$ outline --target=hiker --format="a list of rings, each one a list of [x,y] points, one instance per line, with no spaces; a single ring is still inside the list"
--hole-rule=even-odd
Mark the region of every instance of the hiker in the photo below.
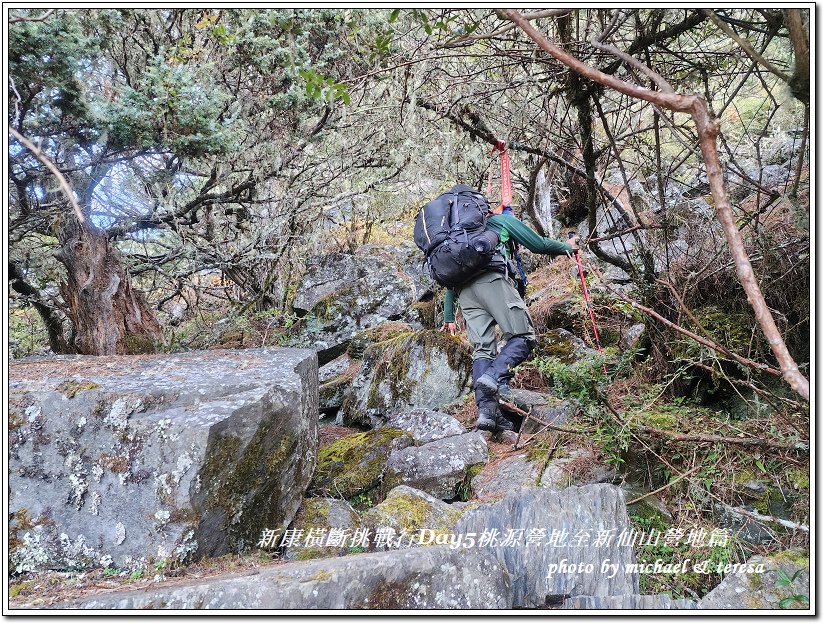
[[[519,294],[516,284],[519,272],[511,265],[512,243],[523,245],[532,252],[555,256],[574,253],[578,250],[577,236],[563,242],[543,237],[512,215],[508,207],[500,206],[486,220],[485,228],[498,233],[501,241],[493,258],[481,273],[460,286],[447,289],[444,304],[444,325],[441,329],[455,335],[455,302],[457,298],[466,321],[468,335],[473,347],[473,383],[478,411],[477,429],[491,431],[514,430],[513,423],[504,417],[498,405],[498,396],[511,401],[509,382],[513,375],[512,369],[527,359],[535,345],[534,327],[524,301]],[[496,325],[500,328],[506,343],[499,353],[497,349]]]

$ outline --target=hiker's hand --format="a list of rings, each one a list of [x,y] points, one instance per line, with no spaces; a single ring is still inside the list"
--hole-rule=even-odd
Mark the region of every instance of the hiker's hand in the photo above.
[[[567,240],[567,244],[568,244],[572,247],[573,253],[577,252],[581,249],[580,248],[578,244],[579,237],[580,236],[576,235]]]
[[[456,334],[456,324],[455,322],[452,322],[448,323],[444,323],[442,327],[441,326],[441,331],[449,331],[449,333],[453,336],[457,335]]]

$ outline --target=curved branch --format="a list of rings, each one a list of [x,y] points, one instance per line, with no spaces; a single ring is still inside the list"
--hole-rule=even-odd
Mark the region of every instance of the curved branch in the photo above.
[[[62,190],[69,200],[81,226],[85,226],[86,219],[75,198],[71,186],[61,172],[41,150],[28,139],[18,132],[15,128],[9,127],[9,132],[41,162],[54,174],[58,181]]]
[[[721,224],[736,266],[736,272],[760,326],[781,368],[783,378],[801,396],[809,402],[809,381],[801,372],[788,350],[761,291],[730,206],[716,142],[720,126],[719,121],[711,117],[706,99],[697,95],[687,96],[676,93],[663,93],[636,86],[604,73],[584,63],[553,44],[516,11],[509,9],[498,9],[498,15],[515,23],[547,53],[577,73],[626,95],[652,102],[673,111],[690,113],[694,121],[718,220]]]
[[[40,22],[44,21],[54,13],[56,9],[50,9],[38,17],[33,18],[25,17],[21,17],[9,19],[8,23],[12,24],[20,22]]]

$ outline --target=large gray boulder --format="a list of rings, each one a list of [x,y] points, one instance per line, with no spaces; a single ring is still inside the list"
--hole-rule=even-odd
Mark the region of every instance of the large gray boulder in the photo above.
[[[389,321],[412,320],[417,317],[412,307],[425,296],[431,296],[428,287],[423,284],[420,270],[400,251],[372,246],[358,250],[356,254],[336,253],[310,258],[293,304],[294,311],[303,318],[296,325],[292,340],[292,345],[316,349],[321,365],[339,356],[345,351],[349,341],[360,330],[378,326]]]
[[[401,335],[368,347],[363,353],[363,364],[348,389],[341,410],[343,424],[358,424],[375,427],[385,424],[390,415],[402,410],[414,408],[436,409],[449,404],[466,394],[471,384],[471,348],[458,338],[436,330],[425,330]]]
[[[479,549],[454,549],[449,546],[435,546],[356,555],[332,559],[291,563],[255,569],[251,574],[225,574],[201,580],[157,586],[147,590],[113,592],[91,596],[57,605],[58,608],[109,609],[463,609],[507,609],[512,607],[512,592],[508,575],[493,556]]]
[[[394,451],[388,456],[386,482],[406,485],[423,491],[443,500],[450,500],[468,497],[469,485],[475,467],[479,467],[488,461],[488,448],[485,440],[479,431],[437,440],[418,447],[412,446]]]
[[[240,351],[214,351],[152,356],[60,357],[10,365],[10,510],[14,529],[10,555],[15,571],[73,568],[102,564],[126,567],[137,560],[178,560],[205,555],[215,556],[253,546],[264,528],[282,529],[292,521],[316,464],[318,404],[317,360],[313,351],[271,348]]]
[[[750,609],[767,610],[790,609],[809,609],[812,592],[809,571],[809,559],[806,554],[789,551],[771,557],[753,556],[738,568],[722,569],[725,576],[721,583],[698,602],[698,609]]]
[[[623,493],[618,487],[598,484],[555,491],[538,488],[524,488],[497,502],[483,505],[466,513],[456,525],[455,533],[474,533],[480,547],[481,536],[496,531],[495,541],[485,547],[495,555],[513,579],[514,607],[541,607],[565,596],[639,594],[639,574],[626,571],[626,565],[636,563],[632,546],[626,543],[619,545],[619,535],[631,530]]]

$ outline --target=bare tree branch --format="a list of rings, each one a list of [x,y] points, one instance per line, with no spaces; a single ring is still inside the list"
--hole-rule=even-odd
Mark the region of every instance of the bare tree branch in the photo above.
[[[654,81],[660,90],[665,93],[674,93],[672,86],[659,74],[630,55],[609,44],[604,44],[597,40],[592,40],[591,45],[597,49],[610,53],[616,56],[641,72]]]
[[[695,123],[717,217],[723,228],[732,255],[735,261],[737,274],[761,328],[780,366],[785,380],[804,400],[809,400],[809,381],[802,373],[789,352],[760,289],[730,206],[717,147],[717,138],[720,127],[718,120],[711,117],[706,100],[698,95],[687,96],[676,93],[663,93],[636,86],[604,73],[584,63],[553,44],[516,11],[509,9],[499,10],[498,15],[516,24],[545,51],[554,58],[583,76],[627,95],[658,104],[672,111],[690,113]]]
[[[10,19],[8,23],[12,24],[20,22],[40,22],[44,21],[54,13],[56,9],[50,9],[40,16],[35,18],[23,17],[14,18]]]
[[[742,38],[711,9],[702,9],[703,13],[726,34],[737,43],[752,60],[758,63],[785,82],[790,83],[791,76],[779,69],[755,50],[749,42]]]
[[[85,216],[74,196],[72,188],[62,173],[43,153],[40,148],[35,145],[11,126],[8,131],[41,162],[57,177],[62,190],[69,200],[76,214],[78,220],[81,226],[85,226]]]
[[[456,47],[464,44],[487,39],[492,39],[500,36],[516,28],[515,24],[508,24],[490,33],[478,35],[467,35],[438,46],[443,48]],[[549,17],[559,17],[569,13],[574,9],[546,9],[524,14],[523,19],[532,20]]]

